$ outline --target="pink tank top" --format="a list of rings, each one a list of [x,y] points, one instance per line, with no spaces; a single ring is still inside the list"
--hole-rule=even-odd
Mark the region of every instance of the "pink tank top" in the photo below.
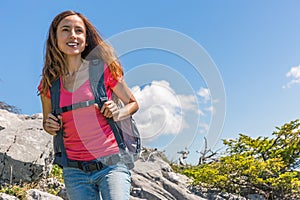
[[[62,113],[62,119],[65,133],[64,138],[64,143],[68,158],[72,160],[88,161],[96,159],[101,157],[119,153],[119,148],[113,133],[106,119],[95,104],[95,105],[74,110]],[[95,99],[90,85],[89,79],[73,92],[69,92],[64,88],[61,79],[60,107],[68,106],[69,105],[80,102]],[[109,69],[105,64],[104,79],[108,98],[111,99],[112,88],[117,85],[118,81],[112,77]]]

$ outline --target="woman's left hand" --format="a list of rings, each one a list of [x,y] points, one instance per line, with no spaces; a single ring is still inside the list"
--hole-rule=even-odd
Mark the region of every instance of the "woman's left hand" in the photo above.
[[[114,101],[110,100],[108,101],[106,101],[103,105],[100,111],[106,118],[111,118],[113,117],[114,119],[118,117],[119,110],[117,106]]]

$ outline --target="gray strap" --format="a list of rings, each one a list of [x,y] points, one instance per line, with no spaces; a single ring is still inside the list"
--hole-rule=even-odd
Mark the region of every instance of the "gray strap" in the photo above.
[[[52,112],[55,116],[57,116],[61,114],[61,112],[56,112],[59,110],[60,96],[60,79],[58,78],[57,80],[53,82],[52,86],[50,89],[51,100]],[[54,141],[54,146],[60,147],[61,155],[61,163],[56,163],[62,165],[62,167],[66,167],[68,162],[66,151],[64,145],[63,138],[63,134],[64,132],[62,127],[58,132],[57,130],[57,135],[53,137]]]
[[[108,99],[105,87],[104,76],[104,64],[102,60],[97,59],[95,60],[90,61],[89,77],[94,96],[95,96],[95,101],[98,105],[100,109],[102,106]],[[114,122],[113,118],[107,118],[107,120],[113,132],[119,147],[121,149],[125,150],[126,148],[122,134],[116,123]]]

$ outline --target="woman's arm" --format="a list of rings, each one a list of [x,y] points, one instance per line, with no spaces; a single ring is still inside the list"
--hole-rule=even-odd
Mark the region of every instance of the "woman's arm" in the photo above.
[[[113,117],[115,122],[126,118],[130,116],[135,113],[138,109],[139,107],[137,102],[135,98],[128,87],[123,78],[123,80],[119,81],[117,85],[111,89],[113,90],[113,91],[116,95],[125,105],[125,106],[119,109],[118,108],[116,104],[112,101],[108,101],[105,103],[101,109],[101,113],[103,113],[105,117]]]
[[[56,131],[57,131],[60,129],[61,125],[62,124],[58,123],[59,119],[61,120],[61,116],[56,117],[52,114],[51,113],[51,99],[50,99],[46,96],[42,94],[41,93],[41,98],[43,113],[43,127],[45,131],[52,135],[56,135]]]

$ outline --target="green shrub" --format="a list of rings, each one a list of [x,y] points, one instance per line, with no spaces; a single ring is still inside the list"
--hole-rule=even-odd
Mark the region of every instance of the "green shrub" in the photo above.
[[[0,193],[5,193],[16,197],[20,199],[25,199],[26,193],[27,190],[34,189],[39,189],[38,183],[34,182],[30,183],[24,183],[21,185],[9,185],[1,186],[0,189]],[[52,168],[48,178],[54,178],[60,182],[63,183],[62,169],[60,168],[56,165],[55,164]],[[46,192],[51,193],[49,194],[57,195],[61,188],[56,186],[49,185]]]
[[[223,144],[227,146],[226,155],[220,158],[218,162],[213,162],[209,164],[204,164],[196,166],[192,166],[185,168],[173,168],[176,170],[194,179],[192,184],[213,188],[217,188],[223,191],[238,194],[245,196],[249,194],[261,194],[267,199],[300,199],[300,172],[295,168],[299,168],[300,156],[300,124],[298,119],[289,123],[285,124],[281,128],[276,127],[277,131],[273,132],[274,138],[260,137],[253,139],[251,137],[241,134],[237,140],[223,140]]]
[[[49,177],[56,178],[59,182],[64,183],[62,173],[62,169],[57,165],[53,165],[53,166],[50,173]]]
[[[33,186],[34,188],[33,184],[29,183],[23,185],[22,186],[18,185],[11,185],[5,186],[0,188],[0,193],[5,193],[9,195],[14,196],[20,199],[24,199],[26,195],[26,191],[32,188]]]

